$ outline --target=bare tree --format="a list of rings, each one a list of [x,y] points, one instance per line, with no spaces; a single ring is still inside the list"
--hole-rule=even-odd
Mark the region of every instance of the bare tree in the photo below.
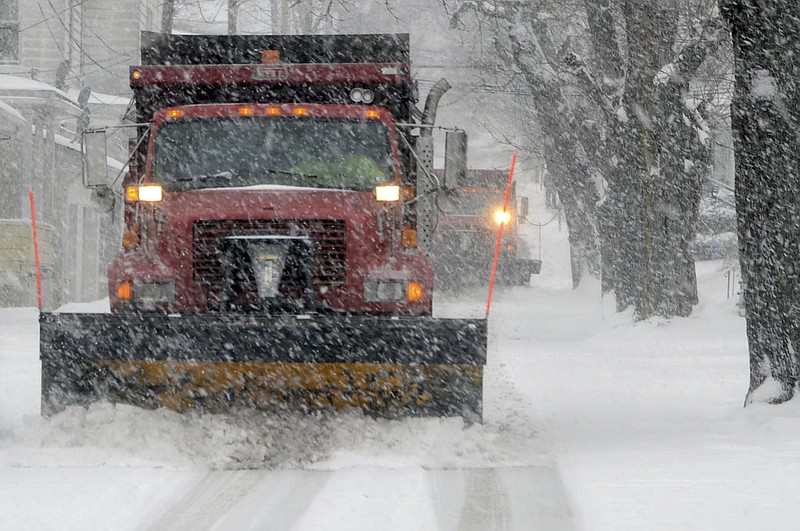
[[[572,259],[573,283],[577,285],[585,272],[600,276],[600,262],[596,207],[599,197],[592,179],[592,168],[582,149],[578,135],[581,128],[581,120],[564,92],[565,86],[560,80],[555,61],[556,51],[546,24],[538,17],[540,13],[533,4],[506,2],[491,4],[465,1],[453,12],[452,27],[464,26],[468,14],[474,15],[479,23],[491,29],[494,52],[523,84],[528,91],[539,123],[543,131],[543,149],[548,171],[555,175],[569,230]]]
[[[691,98],[689,81],[708,53],[714,50],[719,34],[711,11],[705,11],[706,21],[680,16],[679,1],[657,3],[619,0],[586,0],[582,9],[569,11],[559,2],[465,2],[445,4],[453,11],[453,22],[460,25],[468,14],[494,25],[493,41],[497,54],[506,59],[534,95],[537,118],[543,129],[548,170],[560,171],[559,192],[564,202],[573,254],[583,267],[573,266],[575,283],[583,270],[602,275],[605,290],[614,290],[619,310],[632,306],[639,320],[655,315],[688,315],[697,301],[696,282],[690,246],[695,234],[702,181],[711,151],[701,103]],[[590,177],[599,171],[605,184],[602,203]]]

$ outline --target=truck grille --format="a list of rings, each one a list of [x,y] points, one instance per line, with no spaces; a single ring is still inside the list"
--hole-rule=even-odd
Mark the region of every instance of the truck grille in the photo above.
[[[200,220],[193,223],[193,275],[196,282],[208,284],[212,292],[219,292],[223,282],[223,272],[221,242],[226,238],[234,236],[281,235],[300,235],[309,236],[315,241],[314,287],[339,285],[344,283],[346,274],[345,223],[341,220],[267,220],[252,219],[248,220]]]

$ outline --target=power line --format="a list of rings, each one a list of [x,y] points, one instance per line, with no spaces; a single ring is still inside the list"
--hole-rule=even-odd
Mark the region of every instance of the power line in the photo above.
[[[47,18],[43,13],[43,20],[38,21],[26,27],[19,30],[20,33],[26,31],[35,27],[41,24],[46,23],[54,18],[59,17],[64,13],[69,11],[75,7],[82,6],[87,0],[80,0],[57,12],[54,11],[53,15]]]
[[[127,79],[127,76],[123,76],[109,70],[97,61],[90,55],[85,50],[81,42],[73,36],[71,31],[60,17],[55,17],[61,25],[70,41],[75,44],[84,57],[104,71],[109,74],[120,79]],[[37,3],[44,18],[46,16],[42,8],[39,0],[37,0]],[[47,0],[51,8],[55,11],[55,7],[53,5],[51,0]],[[55,37],[50,29],[49,24],[47,24],[48,29],[53,37],[55,42]],[[111,51],[120,55],[120,53],[108,47]],[[97,34],[93,32],[96,37],[104,44]],[[63,52],[59,49],[63,57],[64,56]],[[124,58],[129,59],[130,55]],[[80,24],[84,24],[82,20]],[[58,47],[57,41],[56,46]]]

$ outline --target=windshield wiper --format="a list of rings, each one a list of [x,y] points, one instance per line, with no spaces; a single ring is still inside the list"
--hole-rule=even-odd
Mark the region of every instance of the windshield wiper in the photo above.
[[[211,174],[204,174],[196,175],[185,177],[178,177],[173,180],[182,182],[191,181],[204,181],[214,179],[225,179],[229,181],[234,177],[234,173],[228,170],[220,172]]]
[[[318,179],[323,176],[317,174],[313,174],[295,171],[276,169],[269,169],[264,171],[269,174],[287,175],[286,176],[307,178],[314,179]]]

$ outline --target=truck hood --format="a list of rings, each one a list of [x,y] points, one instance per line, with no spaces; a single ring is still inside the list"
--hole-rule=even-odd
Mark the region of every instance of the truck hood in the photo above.
[[[212,219],[256,219],[263,218],[294,219],[346,219],[351,222],[364,222],[375,218],[377,212],[382,209],[382,205],[377,202],[373,191],[357,191],[271,185],[261,185],[247,188],[217,188],[180,192],[173,192],[165,195],[163,206],[164,210],[185,220]]]

